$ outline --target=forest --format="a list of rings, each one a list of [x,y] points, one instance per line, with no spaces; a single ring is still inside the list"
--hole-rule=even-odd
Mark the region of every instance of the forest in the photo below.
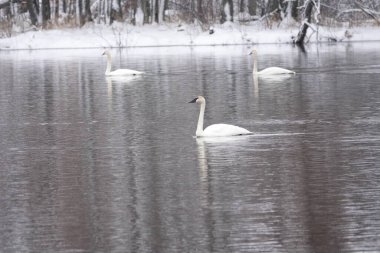
[[[211,25],[227,22],[237,22],[241,24],[248,24],[257,20],[266,22],[269,28],[273,23],[278,23],[285,18],[291,17],[302,25],[306,25],[304,30],[312,23],[328,26],[337,26],[344,24],[349,26],[370,25],[380,26],[380,0],[374,0],[0,0],[0,37],[10,37],[15,34],[31,30],[48,29],[55,29],[71,27],[82,27],[89,23],[103,24],[110,25],[115,22],[120,22],[132,25],[161,24],[166,22],[177,23],[191,23],[199,25],[203,30],[207,30]]]

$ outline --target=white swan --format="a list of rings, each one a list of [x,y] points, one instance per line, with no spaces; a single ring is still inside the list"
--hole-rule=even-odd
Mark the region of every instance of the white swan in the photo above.
[[[111,53],[107,50],[106,49],[102,55],[106,55],[107,57],[107,66],[105,74],[107,76],[117,76],[136,75],[140,75],[144,73],[139,71],[127,69],[118,69],[114,71],[111,71],[112,61]]]
[[[290,70],[278,67],[272,67],[266,68],[260,71],[257,70],[257,53],[256,49],[254,49],[248,54],[251,55],[252,53],[253,57],[253,74],[262,76],[265,75],[276,75],[291,74],[295,74],[295,72]]]
[[[243,128],[237,126],[225,124],[216,124],[208,126],[207,128],[203,130],[204,115],[206,102],[204,97],[203,96],[199,96],[197,97],[188,103],[195,103],[200,104],[200,112],[197,126],[196,135],[198,137],[216,137],[229,136],[244,135],[251,134],[253,133]]]

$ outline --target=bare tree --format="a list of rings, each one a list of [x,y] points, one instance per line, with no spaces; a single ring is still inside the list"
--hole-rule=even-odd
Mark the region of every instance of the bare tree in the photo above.
[[[143,12],[144,16],[144,24],[149,23],[149,17],[151,12],[150,11],[150,1],[148,0],[140,0],[141,2],[141,8]]]
[[[151,22],[154,23],[158,22],[158,18],[157,11],[158,0],[152,0],[152,10],[151,14],[152,18],[151,17]]]
[[[164,19],[164,15],[166,3],[167,0],[159,0],[158,17],[158,21],[159,23],[163,23]]]
[[[82,12],[83,14],[83,5],[82,0],[77,0],[77,4],[78,8],[76,9],[77,23],[79,26],[83,26],[83,22],[84,23]]]
[[[34,2],[33,0],[27,0],[27,6],[30,18],[32,25],[37,25],[38,21],[38,20],[35,7]]]
[[[355,5],[359,8],[366,14],[377,22],[378,25],[380,25],[380,18],[378,17],[379,13],[374,12],[374,11],[367,7],[357,1],[355,1]]]
[[[84,21],[87,22],[91,22],[92,20],[91,7],[90,9],[91,4],[90,6],[90,0],[85,0],[85,12]]]
[[[307,29],[309,28],[311,21],[311,17],[313,8],[315,4],[314,0],[306,0],[304,6],[304,11],[302,15],[303,18],[301,27],[299,32],[297,36],[294,40],[294,43],[299,44],[303,44],[304,42],[305,37],[307,33]]]
[[[42,24],[43,28],[46,28],[50,19],[51,13],[50,5],[50,1],[48,0],[42,0],[41,4],[42,10]]]
[[[56,0],[53,2],[54,4],[53,8],[52,6],[54,15],[54,20],[56,24],[58,23],[59,15],[59,0]]]
[[[67,4],[66,0],[62,0],[62,9],[64,13],[67,13]]]
[[[253,16],[251,15],[256,15],[257,1],[248,0],[248,10],[250,15]]]
[[[204,1],[200,0],[197,0],[197,16],[199,17],[200,21],[202,24],[206,23],[206,19],[203,9],[202,2]]]

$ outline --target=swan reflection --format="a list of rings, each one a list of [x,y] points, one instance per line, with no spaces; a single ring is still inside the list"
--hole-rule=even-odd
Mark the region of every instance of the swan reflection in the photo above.
[[[253,82],[254,92],[254,96],[257,97],[259,96],[259,86],[258,75],[255,75],[254,73],[253,78]]]
[[[225,164],[226,157],[228,159],[225,155],[227,153],[233,155],[230,157],[236,157],[232,154],[240,152],[238,151],[245,148],[244,147],[249,145],[248,139],[255,135],[244,135],[240,136],[236,136],[216,137],[208,137],[196,138],[197,147],[198,153],[198,161],[200,172],[200,176],[201,182],[206,182],[209,174],[208,161],[209,158],[208,155],[210,151],[212,157],[216,158],[216,161],[213,161],[214,164],[218,164],[218,158],[222,157],[221,164]]]
[[[124,84],[133,82],[134,81],[141,79],[143,77],[140,75],[132,75],[128,76],[106,76],[107,82],[110,81],[116,83]]]
[[[200,172],[200,176],[201,182],[207,182],[208,167],[207,162],[206,148],[204,140],[201,140],[204,138],[196,138],[198,154],[198,161]]]
[[[265,80],[271,81],[278,82],[289,79],[293,76],[290,75],[253,75],[257,77],[255,78],[260,78],[260,80],[267,81]]]
[[[219,188],[218,186],[221,182],[221,177],[216,176],[225,168],[232,169],[229,164],[237,159],[239,152],[250,146],[249,138],[251,137],[247,135],[245,136],[212,137],[196,138],[197,148],[200,187],[202,198],[202,205],[206,208],[211,208],[214,204],[214,199],[218,198],[218,193],[213,190],[215,187]]]
[[[121,85],[132,84],[141,79],[143,77],[140,75],[134,75],[136,76],[131,75],[129,76],[108,76],[106,77],[108,96],[111,97],[112,95],[113,89],[112,85],[115,84]]]

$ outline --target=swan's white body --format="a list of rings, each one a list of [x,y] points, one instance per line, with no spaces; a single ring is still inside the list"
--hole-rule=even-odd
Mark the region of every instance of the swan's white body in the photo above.
[[[105,74],[107,76],[121,76],[140,75],[144,73],[139,71],[128,69],[118,69],[114,71],[111,71],[112,65],[112,58],[110,52],[107,50],[102,54],[107,56],[107,66]]]
[[[197,138],[198,137],[218,137],[229,136],[244,135],[251,134],[253,133],[243,128],[237,126],[226,124],[217,124],[211,125],[204,129],[203,128],[204,117],[205,107],[206,102],[204,98],[205,97],[199,96],[193,100],[188,103],[195,103],[200,104],[200,113],[199,115],[196,133]]]
[[[253,133],[241,127],[236,126],[227,124],[213,124],[204,129],[200,134],[197,130],[196,135],[199,136],[218,137],[227,136],[231,136],[242,135],[251,134]]]
[[[249,53],[253,55],[253,74],[256,75],[262,76],[269,75],[278,75],[291,74],[295,74],[295,72],[290,70],[278,67],[272,67],[266,68],[260,71],[257,70],[257,51],[254,49]]]

